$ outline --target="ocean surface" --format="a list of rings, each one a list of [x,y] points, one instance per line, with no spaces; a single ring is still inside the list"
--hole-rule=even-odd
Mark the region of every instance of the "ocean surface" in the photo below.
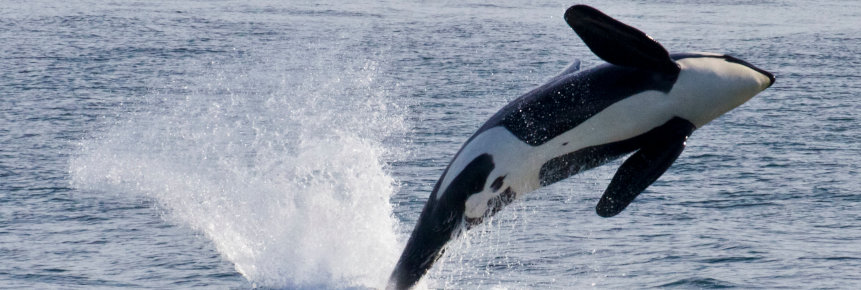
[[[601,63],[564,22],[562,14],[573,2],[557,1],[281,1],[0,1],[0,239],[0,288],[212,288],[361,289],[382,288],[437,178],[465,140],[500,107],[547,80],[577,58],[585,69]],[[620,161],[608,164],[529,194],[453,243],[420,286],[435,289],[619,289],[672,288],[861,289],[861,30],[861,1],[667,1],[585,1],[600,10],[650,34],[672,52],[705,51],[731,54],[776,74],[777,83],[745,104],[693,133],[680,159],[623,213],[610,219],[597,216],[593,209]]]

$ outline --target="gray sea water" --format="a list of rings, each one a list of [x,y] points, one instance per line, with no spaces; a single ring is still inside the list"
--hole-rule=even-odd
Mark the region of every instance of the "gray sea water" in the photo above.
[[[576,58],[587,68],[601,63],[565,24],[561,14],[573,3],[560,1],[326,1],[68,1],[0,1],[0,238],[0,288],[377,288],[383,285],[433,185],[462,143],[497,109],[556,74]],[[861,2],[855,1],[585,1],[601,10],[650,34],[672,52],[707,51],[732,54],[776,74],[777,83],[754,99],[694,133],[677,163],[618,217],[599,218],[593,208],[619,163],[609,164],[532,193],[454,243],[429,274],[422,287],[458,289],[823,288],[861,288],[861,36]]]

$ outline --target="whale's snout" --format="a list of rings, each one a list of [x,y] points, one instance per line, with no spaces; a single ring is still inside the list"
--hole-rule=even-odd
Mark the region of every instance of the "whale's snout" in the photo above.
[[[765,88],[770,87],[776,81],[775,77],[772,73],[755,66],[745,61],[730,55],[724,55],[725,59],[729,62],[737,63],[745,66],[759,73],[768,78],[768,83]]]

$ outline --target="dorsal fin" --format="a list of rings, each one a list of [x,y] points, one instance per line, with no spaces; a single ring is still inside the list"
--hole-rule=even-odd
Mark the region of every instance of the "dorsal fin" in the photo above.
[[[547,81],[547,82],[551,82],[559,79],[566,76],[577,72],[580,68],[580,59],[576,59],[571,63],[562,71],[548,80]]]
[[[563,71],[558,74],[558,76],[562,76],[570,74],[576,72],[580,69],[580,63],[581,63],[579,59],[576,59],[566,67]]]
[[[612,18],[594,8],[584,5],[576,5],[569,8],[565,13],[565,20],[569,25],[595,54],[607,62],[618,65],[639,68],[666,73],[677,74],[680,70],[678,66],[670,57],[666,49],[653,39],[641,31]]]

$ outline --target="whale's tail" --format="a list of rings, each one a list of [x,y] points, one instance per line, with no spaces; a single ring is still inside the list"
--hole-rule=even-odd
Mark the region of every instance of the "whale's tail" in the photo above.
[[[408,289],[414,286],[444,252],[444,248],[448,241],[459,235],[463,226],[462,212],[452,211],[444,207],[437,207],[432,197],[423,211],[415,228],[406,246],[389,279],[387,289]]]
[[[401,256],[389,280],[388,289],[407,289],[415,285],[441,255],[448,241],[455,238],[472,225],[480,223],[481,219],[468,221],[464,218],[465,202],[470,195],[481,192],[490,173],[494,167],[493,158],[487,154],[481,154],[461,170],[457,174],[444,189],[440,188],[448,170],[437,183],[425,206]],[[492,210],[489,215],[496,213]]]

